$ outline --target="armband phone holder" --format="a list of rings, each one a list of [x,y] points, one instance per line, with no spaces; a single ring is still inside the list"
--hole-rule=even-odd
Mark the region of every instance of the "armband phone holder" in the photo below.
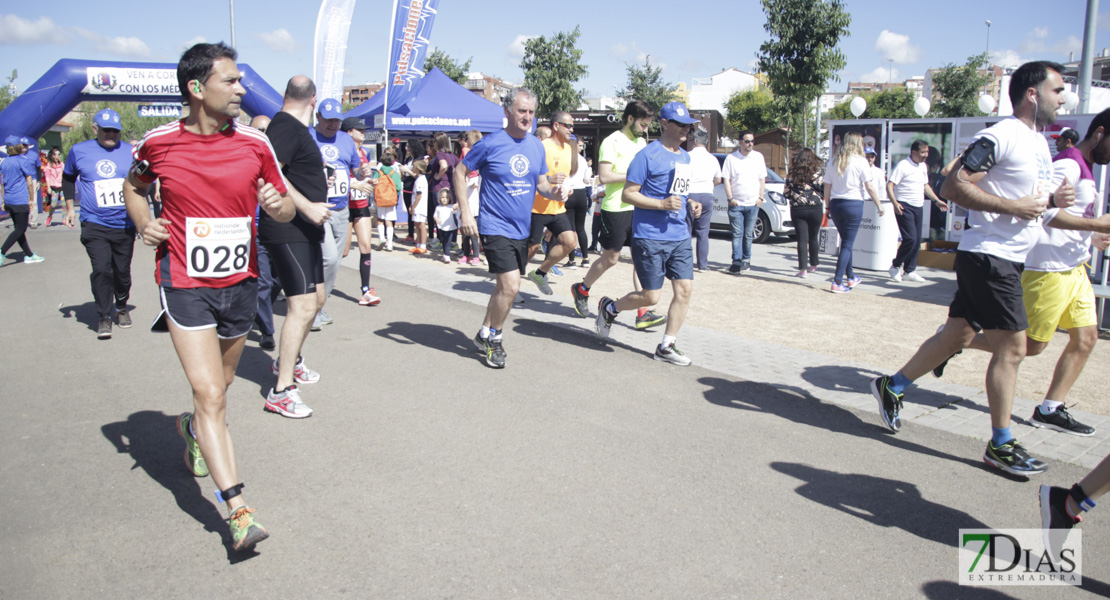
[[[969,171],[975,173],[988,171],[995,165],[995,142],[985,137],[980,137],[967,147],[961,158],[962,166]]]

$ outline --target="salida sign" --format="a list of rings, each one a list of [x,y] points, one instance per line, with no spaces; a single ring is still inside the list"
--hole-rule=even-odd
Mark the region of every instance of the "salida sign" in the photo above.
[[[117,95],[162,96],[173,98],[180,98],[176,69],[132,68],[99,67],[87,69],[87,84],[82,92],[91,95]]]
[[[1071,531],[1057,561],[1053,562],[1045,549],[1041,530],[1030,529],[993,530],[989,529],[960,529],[959,534],[959,584],[973,586],[1034,585],[1082,585],[1082,554],[1081,550],[1082,532],[1078,530]]]

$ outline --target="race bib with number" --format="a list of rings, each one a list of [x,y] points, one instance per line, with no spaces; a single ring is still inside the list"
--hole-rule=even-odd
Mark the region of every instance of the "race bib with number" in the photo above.
[[[187,273],[190,277],[201,278],[223,278],[247,272],[249,265],[251,237],[251,217],[240,218],[186,218],[186,235]]]
[[[348,172],[344,169],[336,169],[334,173],[334,177],[333,181],[329,187],[328,194],[328,198],[343,197],[347,197],[350,187],[350,181]]]
[[[674,178],[669,193],[670,195],[688,196],[689,192],[691,173],[690,164],[674,164]]]
[[[124,178],[101,179],[94,182],[94,189],[97,206],[101,208],[114,208],[124,206],[123,188]]]
[[[368,200],[369,196],[366,192],[360,189],[351,186],[351,199],[356,200]]]

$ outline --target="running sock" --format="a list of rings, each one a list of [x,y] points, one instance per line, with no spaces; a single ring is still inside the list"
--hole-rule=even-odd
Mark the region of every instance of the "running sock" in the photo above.
[[[482,326],[479,334],[482,339],[488,339],[492,331],[490,327],[486,326]]]
[[[641,308],[637,310],[637,318],[642,317],[648,312],[648,308]]]
[[[371,253],[360,253],[360,264],[359,268],[362,286],[364,293],[368,291],[371,272]]]
[[[194,440],[196,439],[195,427],[194,426],[196,418],[195,412],[192,417],[189,421],[189,431]]]
[[[489,330],[489,339],[492,340],[496,339],[500,339],[501,335],[501,331],[491,327]]]
[[[998,448],[1010,441],[1014,439],[1010,427],[1000,428],[996,428],[992,427],[992,446]]]
[[[905,388],[912,384],[912,381],[905,376],[901,371],[900,371],[893,375],[888,386],[890,390],[897,394],[901,394]]]
[[[535,273],[541,277],[541,278],[546,276],[548,272],[541,270],[543,269],[537,269],[536,268]]]
[[[583,282],[579,284],[579,285],[582,292],[587,295],[590,289],[590,287],[588,286]]]
[[[664,335],[662,341],[661,345],[665,348],[672,345],[677,341],[675,336]]]
[[[392,244],[392,240],[394,236],[394,232],[395,230],[394,226],[386,226],[386,239],[389,243],[391,247]]]
[[[384,222],[378,222],[377,229],[380,242],[386,242],[385,231],[385,226]]]
[[[619,313],[616,307],[616,302],[612,302],[606,305],[605,309],[607,313],[614,317]]]
[[[1063,403],[1055,401],[1049,399],[1045,399],[1040,406],[1040,411],[1042,415],[1048,415],[1056,412],[1059,407],[1063,406]]]

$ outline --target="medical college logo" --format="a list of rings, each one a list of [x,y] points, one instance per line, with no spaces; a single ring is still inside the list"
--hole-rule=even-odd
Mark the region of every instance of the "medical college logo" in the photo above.
[[[117,79],[113,74],[106,72],[98,72],[92,75],[92,84],[99,90],[107,92],[112,90],[116,87]]]
[[[112,160],[104,159],[97,162],[96,167],[96,171],[101,177],[106,179],[115,177],[116,173],[116,165]]]
[[[339,151],[337,147],[329,144],[330,145],[324,145],[321,149],[323,157],[327,162],[334,162],[338,160],[339,156]]]
[[[990,587],[1024,585],[1082,585],[1082,531],[1078,529],[1071,530],[1061,544],[1058,554],[1054,559],[1046,548],[1042,530],[1038,529],[959,529],[959,562],[958,581],[960,585]]]
[[[198,221],[194,226],[193,230],[194,236],[202,238],[206,237],[212,232],[209,224],[203,221]]]
[[[529,172],[530,163],[527,157],[521,154],[517,154],[512,157],[509,162],[511,174],[516,177],[522,177]]]

